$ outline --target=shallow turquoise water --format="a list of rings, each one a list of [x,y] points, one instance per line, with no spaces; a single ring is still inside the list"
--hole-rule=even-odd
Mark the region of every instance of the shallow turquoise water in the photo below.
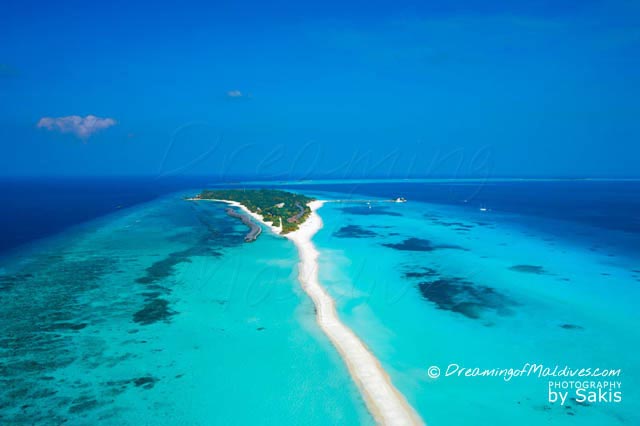
[[[296,275],[297,253],[289,241],[264,233],[255,244],[243,244],[244,225],[225,215],[223,205],[189,203],[172,196],[88,223],[1,260],[0,314],[2,387],[0,391],[0,423],[5,424],[129,424],[133,425],[288,424],[370,424],[372,420],[337,353],[316,326],[313,306],[299,288]]]
[[[602,231],[563,222],[554,223],[559,233],[549,234],[516,224],[523,218],[491,212],[471,212],[456,207],[411,201],[405,204],[350,204],[328,203],[320,210],[325,226],[315,238],[320,254],[320,279],[337,301],[340,317],[363,339],[385,366],[396,385],[430,425],[513,424],[595,425],[640,424],[637,408],[640,369],[636,355],[639,343],[637,303],[639,294],[637,260],[623,252],[593,250],[563,236],[575,232],[593,233]],[[498,377],[428,377],[428,367],[435,364],[443,372],[450,363],[479,368],[521,368],[526,362],[560,366],[622,369],[623,402],[580,405],[571,400],[564,406],[548,403],[548,378],[520,377],[507,382]],[[340,194],[319,194],[332,199]]]
[[[256,243],[244,244],[245,227],[214,203],[187,203],[174,195],[78,226],[0,259],[0,424],[129,424],[133,425],[286,424],[373,424],[372,420],[341,359],[315,323],[313,306],[299,286],[296,274],[297,254],[292,242],[264,232]],[[611,425],[640,423],[636,410],[640,370],[635,355],[640,345],[637,307],[640,294],[636,234],[578,223],[421,202],[411,199],[408,203],[379,205],[327,203],[320,211],[326,227],[313,238],[320,252],[320,279],[336,300],[339,314],[378,357],[396,385],[430,425],[493,424]],[[482,368],[519,368],[526,363],[580,367],[622,368],[623,402],[614,404],[549,404],[546,378],[451,377],[429,378],[428,366],[437,365],[444,371],[449,363]],[[319,192],[319,198],[372,197]]]

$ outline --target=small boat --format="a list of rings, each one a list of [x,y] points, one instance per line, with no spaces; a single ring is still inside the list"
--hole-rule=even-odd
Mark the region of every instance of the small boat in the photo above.
[[[395,202],[398,203],[405,203],[406,201],[407,200],[403,197],[399,197],[395,199]]]
[[[483,212],[489,211],[488,210],[486,207],[482,206],[481,208],[480,206],[480,211]]]

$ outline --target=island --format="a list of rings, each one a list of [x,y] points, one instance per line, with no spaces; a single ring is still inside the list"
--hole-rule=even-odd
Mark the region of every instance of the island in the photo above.
[[[303,195],[281,190],[265,189],[221,189],[217,190],[204,190],[191,200],[222,200],[235,202],[243,206],[250,212],[260,216],[263,222],[270,224],[272,228],[280,229],[283,235],[297,230],[302,223],[310,216],[311,210],[308,204],[316,199]]]

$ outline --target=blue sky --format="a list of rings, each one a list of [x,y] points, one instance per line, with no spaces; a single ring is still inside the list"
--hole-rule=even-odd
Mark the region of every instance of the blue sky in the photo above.
[[[258,175],[264,178],[328,176],[333,177],[388,176],[639,176],[640,96],[640,5],[633,1],[439,2],[295,2],[163,2],[149,3],[69,1],[59,4],[11,0],[0,5],[0,173],[6,175],[167,175],[204,174],[213,176]]]

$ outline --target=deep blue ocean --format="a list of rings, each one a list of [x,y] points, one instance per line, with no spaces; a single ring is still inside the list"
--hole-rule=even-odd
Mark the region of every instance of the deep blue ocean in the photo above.
[[[0,178],[0,253],[33,241],[62,231],[71,226],[153,199],[176,190],[199,187],[207,183],[207,179],[187,178],[161,179],[139,178],[108,178],[85,177],[81,178]]]

